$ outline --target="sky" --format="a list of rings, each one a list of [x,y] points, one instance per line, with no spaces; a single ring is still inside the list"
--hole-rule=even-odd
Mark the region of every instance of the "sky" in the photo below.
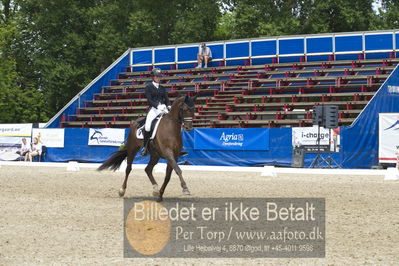
[[[379,13],[378,9],[381,8],[381,0],[375,0],[373,4],[373,7],[374,11],[378,14]]]

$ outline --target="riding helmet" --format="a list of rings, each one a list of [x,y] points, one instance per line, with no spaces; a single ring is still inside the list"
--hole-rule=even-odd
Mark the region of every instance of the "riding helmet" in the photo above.
[[[151,76],[156,76],[161,77],[162,75],[161,69],[157,68],[153,68],[155,69],[152,69],[151,74]]]

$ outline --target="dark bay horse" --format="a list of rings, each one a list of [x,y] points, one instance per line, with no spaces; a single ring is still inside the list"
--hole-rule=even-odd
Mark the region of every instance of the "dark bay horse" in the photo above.
[[[197,96],[193,97],[185,96],[181,96],[174,101],[169,113],[163,116],[158,127],[156,135],[149,146],[150,160],[145,170],[153,186],[153,195],[161,201],[166,187],[171,177],[172,170],[174,170],[179,177],[184,194],[189,195],[190,192],[183,178],[182,172],[180,168],[177,164],[177,159],[181,152],[182,146],[181,125],[187,131],[192,130],[192,123],[195,110],[194,106],[194,102]],[[100,171],[106,169],[117,170],[127,156],[127,165],[125,173],[125,178],[119,193],[120,198],[124,196],[126,189],[128,177],[131,171],[133,161],[137,153],[143,145],[143,140],[137,139],[136,134],[138,127],[137,121],[131,125],[129,134],[124,149],[115,152],[97,169]],[[164,182],[160,190],[158,189],[158,185],[153,176],[152,172],[154,167],[158,162],[161,157],[167,160],[167,167]]]

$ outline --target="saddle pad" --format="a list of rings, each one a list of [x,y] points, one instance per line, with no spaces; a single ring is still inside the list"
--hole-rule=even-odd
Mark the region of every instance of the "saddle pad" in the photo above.
[[[157,131],[158,126],[163,116],[159,117],[157,117],[156,120],[155,126],[153,126],[152,133],[150,139],[154,139]],[[137,139],[144,139],[144,135],[143,133],[145,125],[144,125],[137,129],[136,134]]]

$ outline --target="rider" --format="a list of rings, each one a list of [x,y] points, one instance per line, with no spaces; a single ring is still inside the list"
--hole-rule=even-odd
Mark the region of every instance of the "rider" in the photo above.
[[[145,91],[145,95],[147,99],[150,108],[147,115],[145,124],[144,137],[144,141],[143,150],[141,155],[144,157],[148,154],[148,145],[150,138],[150,133],[152,121],[161,113],[168,113],[171,107],[170,102],[165,89],[160,83],[161,78],[162,74],[161,70],[158,68],[154,68],[151,73],[152,78],[152,82],[146,86]]]

